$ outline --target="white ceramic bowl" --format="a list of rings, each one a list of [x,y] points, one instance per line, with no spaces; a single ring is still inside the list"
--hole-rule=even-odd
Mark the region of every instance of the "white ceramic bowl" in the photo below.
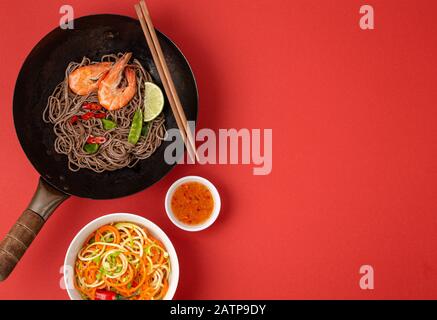
[[[169,281],[169,288],[163,300],[171,300],[173,297],[176,291],[179,279],[179,265],[177,255],[173,245],[167,236],[156,224],[145,218],[137,215],[126,213],[113,213],[98,218],[92,221],[82,228],[74,238],[67,251],[64,263],[64,283],[70,299],[75,300],[82,300],[82,299],[79,293],[74,287],[74,267],[78,252],[89,235],[100,227],[107,224],[115,222],[129,222],[137,224],[147,228],[152,235],[163,243],[170,257],[171,271]]]
[[[184,230],[194,232],[203,230],[207,228],[213,224],[217,218],[219,214],[221,207],[221,201],[220,196],[215,186],[208,180],[204,178],[197,176],[187,176],[180,179],[173,183],[167,192],[165,200],[165,208],[168,216],[171,221],[178,227]],[[171,199],[176,189],[182,184],[189,182],[198,182],[206,186],[210,191],[213,197],[214,203],[214,208],[212,213],[210,217],[204,223],[197,225],[188,225],[183,223],[176,218],[172,210],[171,205]]]

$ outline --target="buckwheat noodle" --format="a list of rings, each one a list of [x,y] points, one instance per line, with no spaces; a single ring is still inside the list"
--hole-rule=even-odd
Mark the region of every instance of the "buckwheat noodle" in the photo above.
[[[105,130],[100,119],[92,118],[86,121],[80,121],[74,124],[70,122],[71,118],[76,115],[80,115],[85,113],[81,106],[86,102],[93,102],[98,103],[97,93],[93,92],[87,96],[76,95],[69,89],[68,80],[69,73],[82,66],[96,63],[85,56],[81,62],[70,62],[65,72],[65,78],[54,90],[50,97],[43,113],[44,122],[53,124],[53,130],[56,136],[54,146],[56,153],[68,155],[68,166],[70,170],[77,171],[83,168],[91,169],[96,172],[111,171],[126,167],[132,167],[140,160],[150,157],[160,145],[165,136],[165,120],[162,114],[148,124],[148,131],[145,137],[141,136],[136,146],[128,142],[128,136],[135,111],[144,106],[145,81],[152,81],[150,74],[144,69],[138,60],[134,59],[130,66],[136,71],[137,89],[136,94],[126,107],[113,111],[106,111],[109,118],[117,124],[116,128]],[[89,135],[105,137],[107,141],[102,144],[97,152],[89,155],[83,148]],[[122,54],[103,55],[101,61],[115,62]]]

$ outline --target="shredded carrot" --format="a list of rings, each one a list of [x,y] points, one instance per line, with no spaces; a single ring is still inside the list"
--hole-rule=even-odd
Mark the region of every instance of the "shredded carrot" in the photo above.
[[[96,231],[96,237],[95,235],[96,242],[101,242],[102,238],[102,236],[106,233],[110,233],[114,235],[114,241],[111,243],[116,243],[116,244],[120,243],[120,235],[118,230],[114,227],[110,225],[106,225],[101,227]]]

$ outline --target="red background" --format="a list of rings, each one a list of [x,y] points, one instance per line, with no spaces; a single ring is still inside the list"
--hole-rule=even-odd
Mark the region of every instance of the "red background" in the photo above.
[[[144,192],[123,199],[104,201],[71,198],[55,212],[10,278],[0,285],[0,298],[67,299],[67,293],[59,287],[61,267],[68,244],[83,225],[100,215],[113,212],[131,212],[143,215],[160,225],[174,242],[181,263],[181,276],[176,298],[184,299],[227,298],[437,298],[436,201],[437,173],[435,159],[437,155],[436,105],[437,1],[389,0],[380,1],[264,0],[148,0],[149,6],[156,26],[173,39],[187,56],[197,77],[200,94],[199,128],[273,128],[273,173],[268,176],[253,176],[251,166],[221,166],[179,165],[163,180]],[[38,40],[59,24],[59,7],[67,1],[32,1],[1,1],[0,8],[0,104],[2,112],[0,119],[1,156],[0,161],[0,237],[5,234],[28,203],[37,183],[38,176],[25,157],[16,138],[12,116],[12,98],[15,81],[22,62]],[[173,181],[189,173],[203,176],[216,183],[222,196],[223,206],[220,218],[210,230],[194,234],[177,229],[167,218],[163,204],[166,190]],[[78,16],[100,13],[115,13],[134,16],[133,1],[69,1]],[[359,7],[369,3],[375,7],[375,31],[363,31],[358,27]],[[366,292],[359,288],[359,267],[369,263],[375,268],[375,290]]]

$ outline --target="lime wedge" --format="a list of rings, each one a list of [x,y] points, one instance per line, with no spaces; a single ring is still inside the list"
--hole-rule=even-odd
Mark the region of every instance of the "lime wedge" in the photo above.
[[[152,121],[162,112],[164,105],[164,96],[160,88],[155,84],[151,82],[145,82],[144,105],[144,111],[143,118],[144,122]]]

